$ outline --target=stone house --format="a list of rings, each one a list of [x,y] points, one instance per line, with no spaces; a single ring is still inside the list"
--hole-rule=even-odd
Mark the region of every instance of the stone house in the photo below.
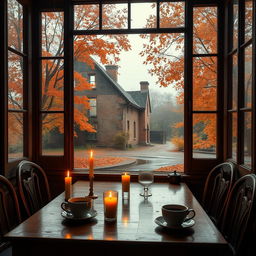
[[[140,91],[125,91],[118,83],[118,66],[114,65],[106,65],[104,70],[96,61],[94,69],[84,63],[76,62],[74,69],[86,77],[91,84],[94,84],[94,89],[81,92],[86,95],[90,100],[90,109],[88,114],[90,122],[94,126],[97,131],[96,133],[86,133],[86,140],[99,146],[113,146],[115,136],[120,132],[125,132],[129,134],[128,145],[136,145],[140,144],[145,145],[150,143],[150,118],[151,110],[149,92],[149,83],[145,81],[140,82]]]

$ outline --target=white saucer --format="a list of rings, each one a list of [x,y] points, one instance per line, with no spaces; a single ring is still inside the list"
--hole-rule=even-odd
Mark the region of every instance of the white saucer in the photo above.
[[[62,211],[61,213],[62,217],[66,218],[66,219],[78,221],[84,220],[88,220],[95,217],[96,215],[97,217],[97,213],[94,209],[93,211],[91,211],[87,213],[86,214],[86,215],[80,218],[75,218],[72,214],[65,211]]]
[[[192,219],[184,222],[179,226],[168,226],[163,217],[164,216],[160,216],[155,219],[155,223],[165,228],[172,229],[181,230],[192,227],[195,223],[196,222]]]

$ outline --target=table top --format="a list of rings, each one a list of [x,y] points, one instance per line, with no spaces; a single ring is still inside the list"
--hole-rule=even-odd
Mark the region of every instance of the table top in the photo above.
[[[64,193],[62,193],[39,211],[19,225],[5,236],[8,239],[13,241],[31,239],[62,239],[103,241],[140,243],[141,242],[167,243],[190,244],[203,244],[208,246],[227,247],[226,241],[210,219],[184,182],[179,185],[173,185],[166,183],[154,183],[150,188],[152,195],[147,201],[139,195],[142,190],[142,186],[137,183],[131,183],[130,192],[130,201],[122,201],[121,182],[105,182],[94,182],[94,192],[99,196],[94,202],[94,207],[97,212],[97,216],[89,221],[82,223],[72,223],[64,219],[61,215],[62,210],[60,206],[64,199]],[[196,213],[194,226],[181,232],[167,230],[157,225],[154,220],[161,215],[161,207],[165,204],[184,204],[194,209]],[[108,190],[117,190],[119,194],[117,222],[113,224],[104,223],[103,201],[103,191]],[[73,186],[73,196],[83,196],[88,195],[89,181],[78,181]]]

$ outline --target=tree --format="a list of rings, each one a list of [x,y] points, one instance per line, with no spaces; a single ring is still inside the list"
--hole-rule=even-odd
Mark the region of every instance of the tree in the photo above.
[[[144,44],[144,48],[140,54],[146,58],[144,63],[152,65],[148,72],[158,77],[158,83],[163,87],[173,86],[177,91],[177,103],[184,104],[184,34],[180,33],[173,33],[171,34],[161,34],[141,35],[142,38],[149,40],[149,44]],[[193,110],[216,110],[217,61],[216,57],[196,57],[193,61]],[[217,53],[217,7],[199,7],[194,9],[193,46],[193,53]],[[193,119],[194,135],[193,148],[210,148],[215,146],[216,142],[216,118],[214,114],[194,114]],[[179,27],[184,26],[184,2],[167,2],[160,5],[160,27]],[[151,16],[148,21],[148,28],[155,22],[155,17]],[[181,121],[176,124],[177,129],[184,125]]]

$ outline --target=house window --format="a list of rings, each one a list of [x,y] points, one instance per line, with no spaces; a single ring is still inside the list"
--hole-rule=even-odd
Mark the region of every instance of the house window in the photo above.
[[[90,88],[95,89],[96,87],[96,75],[94,74],[90,74],[89,77],[89,83],[93,86]]]
[[[134,123],[134,128],[133,126],[134,130],[134,139],[136,139],[136,122],[134,121],[133,125]]]
[[[90,101],[90,106],[89,113],[90,117],[97,117],[97,99],[95,98],[90,98],[89,103]]]
[[[24,26],[23,7],[17,0],[7,0],[8,16],[8,160],[20,158],[26,155],[26,148],[27,142],[25,138],[24,130],[26,130],[27,110],[26,79],[25,81],[27,66],[27,56],[26,51],[27,47],[24,41],[25,34],[23,30]]]
[[[127,130],[128,134],[130,130],[130,122],[131,121],[127,120]]]

